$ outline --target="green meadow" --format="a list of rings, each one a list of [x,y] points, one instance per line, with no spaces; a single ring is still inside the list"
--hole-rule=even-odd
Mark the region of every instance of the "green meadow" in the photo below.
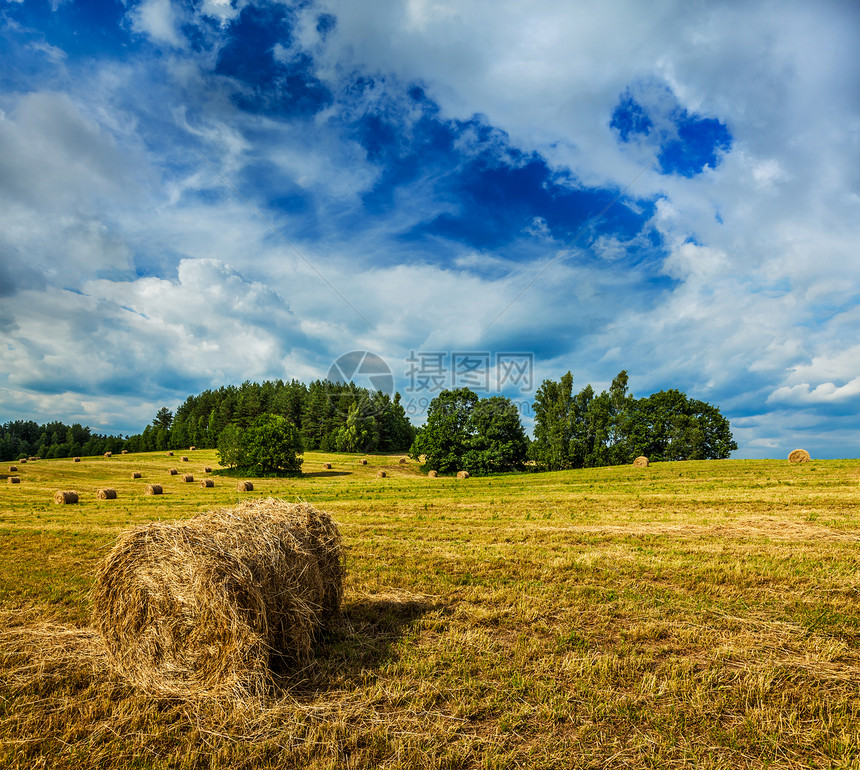
[[[401,465],[400,456],[369,456],[308,452],[300,479],[255,479],[253,492],[238,492],[236,478],[207,474],[203,467],[218,467],[215,451],[162,453],[16,463],[21,484],[6,483],[7,463],[0,470],[0,767],[249,768],[754,768],[860,767],[860,460],[831,460],[792,465],[785,460],[681,462],[469,479],[427,478],[413,461]],[[331,513],[341,526],[348,569],[342,613],[318,638],[313,665],[288,675],[271,698],[239,703],[158,699],[139,693],[110,671],[89,625],[89,594],[96,566],[124,528],[149,521],[179,519],[254,496],[306,501]],[[55,505],[53,492],[77,490],[78,505]],[[117,500],[97,500],[102,487],[117,489]],[[162,484],[163,496],[144,495],[146,483]]]

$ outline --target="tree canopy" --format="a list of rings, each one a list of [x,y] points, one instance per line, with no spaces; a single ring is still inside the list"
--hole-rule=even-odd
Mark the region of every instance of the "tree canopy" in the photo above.
[[[516,408],[507,398],[497,396],[481,399],[469,388],[441,391],[429,404],[426,424],[416,437],[409,454],[417,460],[423,456],[425,468],[443,473],[450,473],[465,470],[474,475],[484,475],[497,472],[521,470],[525,461],[528,443]]]

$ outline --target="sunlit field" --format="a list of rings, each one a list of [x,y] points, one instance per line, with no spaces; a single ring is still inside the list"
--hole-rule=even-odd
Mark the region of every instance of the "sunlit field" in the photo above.
[[[202,472],[217,465],[215,451],[194,451],[16,463],[21,483],[0,486],[0,767],[283,768],[857,767],[860,753],[860,461],[699,461],[467,479],[427,478],[415,462],[377,456],[307,453],[300,479],[253,479],[254,492],[238,492],[237,479]],[[256,496],[306,501],[331,513],[341,526],[348,569],[342,613],[319,637],[311,667],[293,672],[266,699],[241,702],[156,699],[138,692],[109,670],[89,622],[89,594],[96,566],[123,529],[141,522],[179,519]],[[54,505],[53,492],[77,490],[79,505]],[[116,488],[117,500],[97,500],[101,487]],[[144,495],[146,483],[162,484],[163,496]],[[193,484],[168,474],[169,468],[195,475]]]

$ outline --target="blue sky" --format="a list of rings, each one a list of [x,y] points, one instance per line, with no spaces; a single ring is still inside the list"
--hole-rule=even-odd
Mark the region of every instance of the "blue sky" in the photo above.
[[[607,2],[424,0],[253,2],[248,0],[0,2],[0,419],[77,420],[106,432],[139,432],[161,406],[175,407],[193,392],[250,379],[321,378],[342,354],[366,350],[385,359],[417,420],[430,392],[411,389],[416,357],[467,352],[493,365],[507,353],[534,357],[533,383],[489,377],[490,387],[526,404],[540,381],[573,371],[576,385],[603,388],[624,368],[635,396],[672,386],[718,406],[730,418],[741,457],[781,457],[800,445],[819,457],[860,457],[860,115],[857,40],[860,12],[853,2]]]

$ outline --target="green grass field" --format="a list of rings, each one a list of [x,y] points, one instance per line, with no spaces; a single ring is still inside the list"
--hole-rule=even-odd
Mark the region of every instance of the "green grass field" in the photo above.
[[[254,492],[238,493],[235,479],[216,476],[214,489],[167,475],[171,466],[202,479],[204,465],[217,467],[214,452],[199,450],[168,458],[165,453],[33,462],[17,466],[21,484],[0,486],[0,767],[267,768],[459,768],[860,767],[860,460],[815,461],[797,467],[783,461],[702,461],[459,480],[425,478],[415,464],[373,455],[363,467],[356,456],[308,452],[301,479],[254,479]],[[342,617],[319,638],[314,666],[291,677],[274,700],[236,704],[158,700],[136,692],[110,672],[87,625],[93,570],[122,529],[140,522],[181,518],[252,496],[304,500],[331,512],[342,528],[348,571]],[[81,504],[62,506],[51,502],[55,489],[77,490]],[[118,500],[98,501],[94,492],[105,485],[118,489]],[[165,486],[163,497],[142,494],[150,481]]]

